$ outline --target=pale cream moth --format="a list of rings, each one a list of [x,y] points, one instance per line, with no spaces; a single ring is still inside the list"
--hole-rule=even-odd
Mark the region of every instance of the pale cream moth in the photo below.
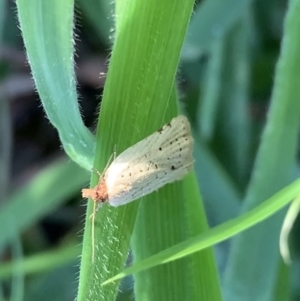
[[[82,189],[82,197],[89,198],[100,205],[105,202],[115,207],[126,204],[132,201],[142,197],[160,188],[166,184],[182,179],[189,171],[193,165],[193,140],[188,119],[184,116],[177,116],[159,130],[124,151],[117,157],[112,162],[100,177],[98,184],[94,188],[86,189]]]
[[[94,209],[91,217],[93,218],[92,231],[92,244],[94,245],[94,224],[96,205],[98,203],[98,208],[105,202],[114,207],[126,204],[144,196],[158,189],[167,184],[183,178],[191,169],[194,163],[193,154],[193,140],[188,119],[184,116],[179,116],[174,118],[167,124],[157,131],[124,151],[112,161],[100,176],[98,184],[94,188],[82,189],[82,196],[85,198],[91,198],[94,202]],[[93,261],[94,259],[94,247],[93,248]]]

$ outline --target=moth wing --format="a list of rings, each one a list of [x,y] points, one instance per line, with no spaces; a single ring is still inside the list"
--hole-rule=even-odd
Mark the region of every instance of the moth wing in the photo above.
[[[183,178],[193,166],[193,139],[191,135],[190,126],[186,117],[181,116],[172,119],[172,120],[161,129],[129,148],[119,155],[112,163],[105,174],[105,178],[108,192],[108,202],[113,206],[123,205],[157,190],[166,184]]]

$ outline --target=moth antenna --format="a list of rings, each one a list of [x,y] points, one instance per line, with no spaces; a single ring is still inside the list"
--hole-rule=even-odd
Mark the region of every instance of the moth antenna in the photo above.
[[[115,149],[114,151],[110,156],[108,161],[104,169],[103,174],[105,173],[109,166],[115,158],[116,156],[116,154]]]
[[[93,168],[92,169],[93,172],[97,173],[100,179],[102,178],[108,168],[111,163],[115,158],[116,157],[116,153],[115,148],[113,154],[112,153],[103,171],[103,173],[99,172],[97,169]]]
[[[113,160],[117,159],[116,158],[116,153],[117,153],[116,149],[117,147],[115,143],[113,155]]]

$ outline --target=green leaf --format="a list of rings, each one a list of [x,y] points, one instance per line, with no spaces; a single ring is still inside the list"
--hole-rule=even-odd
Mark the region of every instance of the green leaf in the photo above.
[[[112,1],[102,0],[78,0],[77,2],[84,15],[85,19],[91,24],[91,28],[93,29],[100,39],[108,45],[112,44],[113,40],[114,31],[114,4]]]
[[[48,251],[28,257],[22,258],[22,260],[17,260],[13,262],[4,263],[0,267],[0,279],[11,277],[15,267],[18,267],[22,272],[26,276],[39,273],[46,272],[50,271],[68,263],[70,261],[74,261],[80,254],[81,247],[77,245],[73,245],[69,246],[66,246],[56,249]]]
[[[298,144],[300,112],[299,100],[300,90],[299,80],[300,76],[300,43],[298,38],[300,29],[300,0],[291,0],[289,5],[285,21],[281,52],[277,65],[271,105],[268,114],[267,124],[262,137],[252,178],[243,207],[242,211],[245,212],[254,207],[286,185],[292,180]],[[260,225],[236,237],[233,241],[226,271],[224,275],[224,294],[225,300],[233,301],[238,300],[251,300],[270,301],[275,289],[280,257],[278,248],[279,234],[285,212],[283,210],[267,221],[264,225]],[[268,271],[268,273],[261,273],[257,271]]]
[[[193,5],[193,1],[145,1],[116,1],[116,35],[109,66],[97,132],[97,140],[95,166],[101,172],[115,148],[118,155],[127,148],[156,130],[178,113],[175,94],[174,83],[182,44]],[[96,216],[95,243],[96,252],[95,263],[91,261],[92,248],[91,243],[91,222],[87,219],[84,238],[78,300],[115,300],[119,283],[115,283],[113,287],[101,287],[99,283],[112,276],[124,266],[139,204],[138,217],[132,242],[134,259],[144,255],[148,252],[152,252],[152,246],[158,249],[182,240],[187,233],[177,231],[185,220],[182,208],[183,193],[189,195],[181,182],[163,188],[158,192],[144,198],[141,203],[137,202],[118,208],[114,208],[104,205]],[[167,300],[174,296],[175,290],[183,300],[186,289],[181,272],[188,276],[190,271],[186,266],[177,264],[167,266],[151,274],[137,275],[135,279],[135,298],[159,296],[158,300]],[[157,283],[157,279],[164,279],[167,272],[168,276],[168,290],[161,286],[154,290],[148,285],[142,293],[142,280],[145,276],[150,283]],[[216,272],[213,276],[216,287],[215,300],[220,300]],[[142,246],[137,242],[142,237],[150,239]],[[197,199],[184,198],[190,204],[199,200],[199,195]],[[97,183],[97,176],[92,176],[91,187]],[[209,263],[215,269],[210,250]],[[162,235],[158,238],[157,228],[161,229]],[[194,214],[199,212],[200,202]],[[195,269],[199,269],[198,260]],[[195,225],[192,226],[194,232]]]
[[[28,59],[36,86],[44,108],[51,123],[58,131],[60,139],[67,154],[78,164],[91,171],[94,154],[94,138],[88,129],[84,125],[80,113],[78,105],[76,89],[76,83],[74,71],[74,42],[73,38],[74,16],[74,0],[67,0],[63,1],[59,0],[44,1],[34,0],[17,0],[18,16]]]
[[[250,75],[249,36],[249,15],[245,13],[244,18],[229,30],[223,39],[221,45],[217,45],[221,52],[219,62],[222,66],[218,69],[220,82],[214,89],[211,85],[210,90],[217,89],[219,98],[218,105],[215,109],[214,124],[215,128],[214,135],[211,140],[214,149],[217,156],[241,191],[244,192],[249,176],[249,162],[250,156],[249,147],[251,139],[250,131],[249,100],[249,79]],[[208,107],[211,99],[204,99],[203,100]]]
[[[215,41],[216,41],[226,34],[229,29],[242,17],[248,7],[250,0],[242,0],[238,1],[234,0],[225,0],[221,1],[215,0],[207,0],[201,2],[194,15],[190,24],[188,32],[182,53],[181,58],[184,62],[197,60],[203,53],[208,51]]]
[[[131,274],[140,272],[144,270],[182,258],[225,240],[261,222],[285,206],[300,193],[300,180],[298,179],[255,208],[246,213],[238,217],[213,228],[203,233],[174,246],[136,263],[122,272],[102,283],[103,286],[113,282]]]
[[[195,141],[195,169],[199,183],[200,188],[205,204],[207,215],[211,225],[216,225],[224,222],[237,216],[240,209],[241,197],[237,190],[236,186],[226,171],[208,147],[200,141]],[[222,210],[219,209],[222,205]],[[218,187],[218,189],[214,188]]]
[[[2,45],[3,33],[3,31],[5,22],[5,18],[6,4],[5,0],[0,0],[0,41]]]
[[[49,213],[59,206],[66,198],[71,196],[82,187],[87,180],[87,173],[76,165],[64,159],[57,161],[40,172],[28,183],[23,187],[13,193],[5,202],[0,211],[0,228],[5,229],[0,237],[0,246],[2,246],[9,241],[15,234],[21,232],[35,222],[35,221]]]

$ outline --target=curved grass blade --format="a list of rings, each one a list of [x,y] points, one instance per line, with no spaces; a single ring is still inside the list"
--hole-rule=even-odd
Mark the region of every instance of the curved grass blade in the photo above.
[[[191,254],[202,250],[208,247],[225,240],[259,223],[277,212],[285,206],[300,193],[300,178],[252,210],[236,218],[222,224],[186,241],[161,252],[139,262],[127,269],[102,283],[102,286],[123,278],[128,275],[139,272],[152,267],[185,257]]]

